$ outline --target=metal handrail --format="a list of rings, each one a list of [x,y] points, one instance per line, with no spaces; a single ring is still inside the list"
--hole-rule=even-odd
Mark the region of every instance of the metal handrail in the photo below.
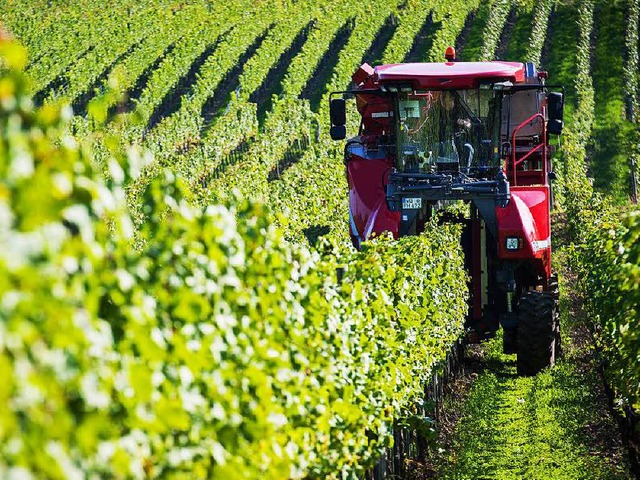
[[[547,138],[545,124],[545,111],[546,107],[543,106],[542,113],[536,113],[524,121],[515,128],[512,135],[512,149],[511,156],[513,172],[513,185],[517,187],[517,176],[516,167],[530,156],[543,148],[542,162],[543,178],[546,178],[547,163],[546,160],[546,150]],[[516,161],[516,136],[519,131],[538,118],[542,119],[543,133],[542,143],[537,146],[520,159],[521,160]],[[507,166],[505,166],[505,174],[507,170]]]

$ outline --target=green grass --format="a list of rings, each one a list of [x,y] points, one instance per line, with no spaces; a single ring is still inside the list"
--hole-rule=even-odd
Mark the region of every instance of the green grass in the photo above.
[[[451,479],[531,479],[558,480],[581,479],[631,479],[626,461],[620,461],[620,455],[611,455],[610,439],[606,433],[615,429],[601,398],[597,398],[598,375],[588,362],[588,355],[574,344],[565,340],[566,357],[554,367],[546,370],[534,377],[517,377],[516,372],[515,357],[501,354],[501,338],[499,335],[485,346],[484,368],[473,384],[468,399],[462,409],[463,416],[454,433],[452,450],[445,453],[444,465],[438,478]],[[568,300],[565,294],[562,299],[564,330],[564,340],[569,338],[568,332],[572,327],[568,313]]]
[[[565,85],[567,100],[565,104],[565,124],[569,124],[575,109],[576,93],[574,84],[577,73],[576,68],[576,46],[579,34],[578,24],[575,19],[579,18],[578,4],[574,2],[568,2],[561,4],[556,4],[549,22],[550,47],[547,55],[543,58],[541,67],[549,72],[549,83]]]
[[[490,2],[483,2],[477,11],[476,16],[472,24],[465,44],[457,53],[459,58],[463,61],[479,61],[481,56],[482,46],[484,41],[483,32],[488,19],[491,6]]]
[[[517,8],[517,14],[516,21],[507,49],[507,53],[505,59],[509,61],[520,61],[524,62],[529,44],[529,40],[534,21],[534,13],[532,4],[528,3]]]
[[[619,203],[624,203],[628,200],[629,190],[629,153],[632,149],[634,125],[626,120],[625,115],[623,74],[624,64],[625,28],[624,10],[627,4],[620,0],[601,0],[596,3],[595,18],[599,20],[594,25],[595,47],[593,53],[593,79],[595,91],[595,109],[596,119],[591,145],[592,155],[590,167],[596,189],[605,193]]]

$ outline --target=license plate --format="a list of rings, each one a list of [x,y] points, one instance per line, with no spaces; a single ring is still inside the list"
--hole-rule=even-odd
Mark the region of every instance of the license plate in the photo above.
[[[414,209],[418,209],[422,208],[422,198],[403,198],[402,201],[402,208],[405,209],[409,210]]]

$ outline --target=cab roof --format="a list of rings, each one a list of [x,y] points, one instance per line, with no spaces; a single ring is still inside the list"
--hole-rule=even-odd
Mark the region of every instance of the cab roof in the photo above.
[[[462,62],[393,64],[377,66],[374,70],[373,80],[380,85],[409,83],[415,89],[432,89],[475,88],[483,81],[510,81],[514,83],[521,83],[525,81],[525,68],[524,63],[497,61],[489,62]]]

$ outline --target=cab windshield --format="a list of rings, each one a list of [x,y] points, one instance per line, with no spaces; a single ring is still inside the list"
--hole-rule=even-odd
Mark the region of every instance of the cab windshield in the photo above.
[[[487,176],[496,171],[500,163],[499,145],[500,137],[500,129],[501,97],[492,90],[469,90],[399,93],[396,100],[397,124],[397,146],[396,167],[403,172],[460,172],[478,178]]]

